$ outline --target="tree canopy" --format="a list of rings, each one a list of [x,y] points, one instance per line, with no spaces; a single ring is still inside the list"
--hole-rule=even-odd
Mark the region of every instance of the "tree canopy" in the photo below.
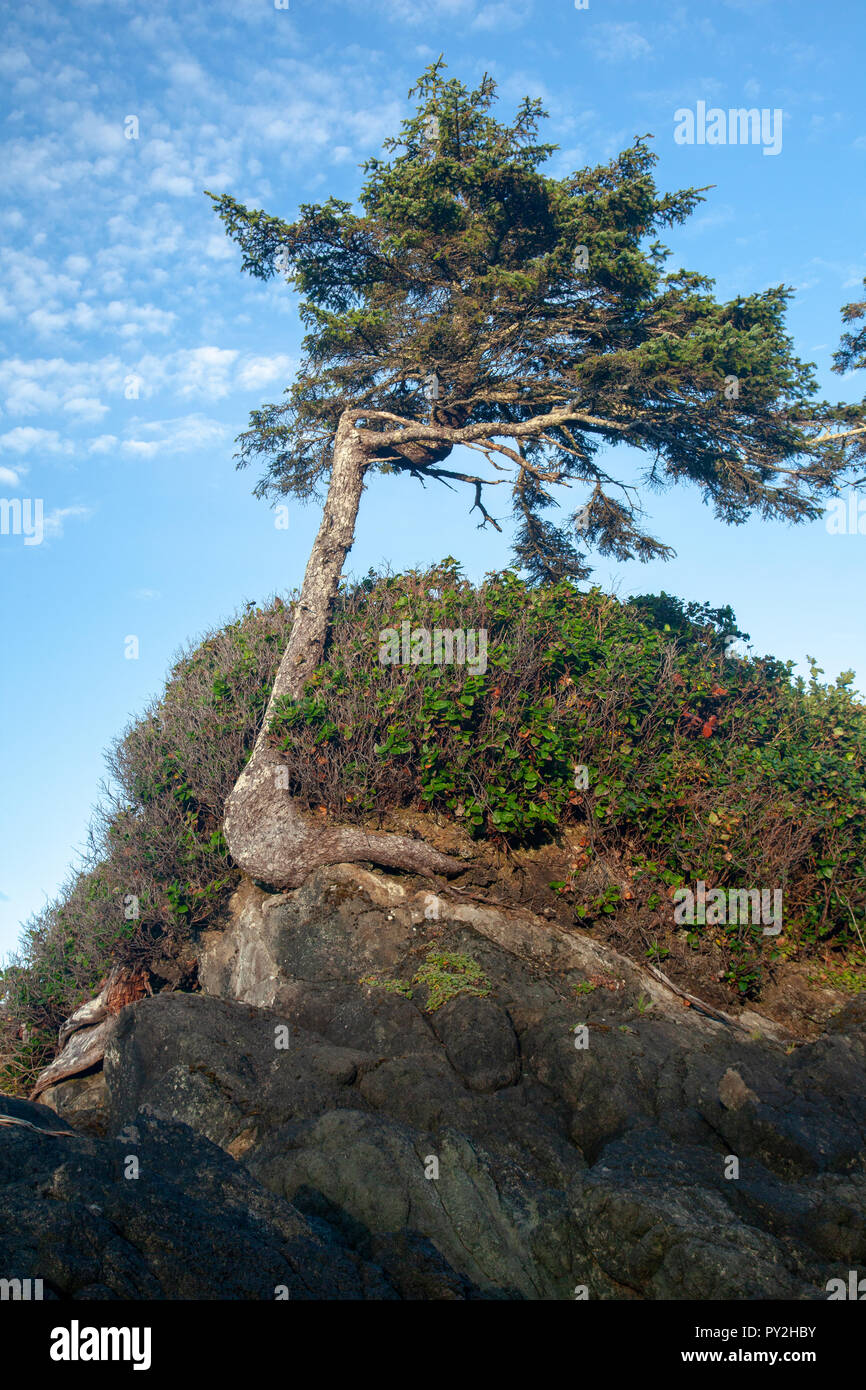
[[[348,411],[373,468],[469,488],[483,525],[502,521],[498,489],[507,488],[516,520],[515,559],[533,580],[586,577],[589,549],[620,559],[666,557],[673,551],[644,528],[639,491],[604,468],[604,445],[629,444],[647,455],[641,481],[650,490],[692,481],[722,521],[739,524],[754,514],[794,522],[817,518],[862,449],[864,407],[819,402],[813,366],[798,359],[784,324],[792,287],[781,285],[720,303],[711,279],[694,271],[666,269],[670,254],[658,234],[687,220],[707,189],[659,193],[652,173],[657,159],[644,135],[609,163],[555,178],[542,171],[557,147],[540,142],[541,103],[526,98],[509,124],[494,119],[496,83],[486,75],[474,91],[446,74],[442,59],[430,66],[410,93],[417,107],[379,157],[366,161],[358,208],[339,198],[301,206],[293,223],[244,206],[229,195],[211,195],[227,232],[241,247],[244,271],[264,280],[282,275],[300,296],[304,360],[284,399],[255,410],[240,440],[240,464],[264,463],[257,493],[310,498],[328,478],[338,426]],[[556,485],[580,486],[580,509],[555,525]],[[847,335],[837,357],[841,370],[863,363],[863,335]],[[458,444],[479,455],[478,471],[444,466]]]

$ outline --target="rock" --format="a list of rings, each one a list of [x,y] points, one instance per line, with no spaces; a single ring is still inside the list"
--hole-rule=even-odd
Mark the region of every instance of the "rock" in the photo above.
[[[866,993],[859,993],[841,1009],[831,1017],[827,1025],[827,1031],[831,1033],[854,1034],[863,1035],[866,1031]]]
[[[432,1025],[437,1036],[443,1044],[452,1067],[462,1076],[471,1090],[482,1092],[490,1092],[516,1084],[520,1074],[519,1042],[506,1011],[490,999],[479,997],[455,998],[434,1014]]]
[[[721,1079],[718,1089],[719,1100],[726,1109],[733,1110],[740,1110],[747,1102],[758,1104],[758,1097],[745,1083],[739,1073],[730,1067]]]
[[[248,1186],[245,1201],[279,1199],[322,1245],[354,1263],[344,1277],[363,1297],[565,1299],[584,1284],[594,1299],[823,1299],[827,1282],[865,1258],[866,1027],[856,1008],[818,1040],[790,1049],[774,1030],[701,1016],[666,983],[586,936],[526,911],[498,908],[347,864],[321,869],[294,891],[270,895],[247,881],[236,896],[225,932],[205,935],[200,962],[201,994],[170,993],[134,1002],[119,1014],[104,1054],[108,1131],[181,1125],[218,1148]],[[458,994],[431,1013],[413,979],[429,951],[469,954],[490,984],[485,996]],[[74,1126],[88,1105],[82,1078],[53,1088],[58,1111]],[[575,991],[590,976],[618,987]]]
[[[43,1279],[45,1298],[176,1299],[274,1299],[282,1286],[292,1299],[395,1298],[397,1294],[382,1272],[318,1232],[286,1202],[260,1187],[243,1167],[184,1125],[139,1115],[134,1139],[50,1138],[23,1128],[5,1129],[0,1152],[0,1265],[6,1278]],[[44,1108],[0,1097],[0,1105],[43,1125],[50,1114]],[[133,1156],[139,1163],[139,1177],[127,1177]]]
[[[42,1094],[42,1104],[56,1112],[67,1125],[81,1132],[103,1137],[107,1132],[108,1124],[107,1112],[109,1099],[104,1073],[101,1069],[88,1074],[67,1079],[47,1088]]]

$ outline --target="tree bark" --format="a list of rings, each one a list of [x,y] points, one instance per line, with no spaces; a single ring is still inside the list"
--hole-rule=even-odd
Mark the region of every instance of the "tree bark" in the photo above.
[[[365,473],[370,460],[352,424],[352,417],[348,412],[342,418],[336,435],[329,488],[319,530],[311,551],[295,613],[290,639],[275,681],[260,739],[264,736],[271,710],[277,700],[286,694],[298,699],[305,684],[322,660],[331,615],[345,559],[352,546]]]
[[[281,662],[253,752],[227,801],[224,828],[228,849],[238,866],[256,880],[274,888],[297,887],[317,866],[362,860],[419,873],[455,874],[465,866],[409,836],[364,831],[358,827],[309,822],[295,805],[288,791],[281,787],[284,764],[268,740],[268,727],[276,701],[286,694],[298,699],[306,682],[322,660],[331,615],[345,558],[352,544],[364,477],[371,460],[348,411],[342,418],[336,436],[329,488],[319,530],[310,555],[287,647]]]

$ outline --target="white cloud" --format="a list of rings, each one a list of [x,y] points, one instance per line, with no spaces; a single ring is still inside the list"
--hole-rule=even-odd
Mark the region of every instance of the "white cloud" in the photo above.
[[[204,245],[204,254],[211,259],[218,260],[234,260],[238,254],[236,248],[226,235],[214,234],[206,238]]]
[[[0,435],[0,448],[22,454],[37,448],[42,452],[57,454],[69,454],[72,450],[72,445],[62,440],[56,430],[20,426]]]
[[[421,25],[440,27],[459,21],[469,21],[477,11],[477,0],[354,0],[355,7],[367,12],[379,12],[385,19],[415,26]]]
[[[189,176],[177,173],[165,166],[160,166],[152,172],[150,179],[150,186],[157,191],[165,192],[174,197],[189,197],[196,191],[196,187],[193,181]]]
[[[177,394],[184,396],[200,396],[215,400],[225,396],[230,392],[231,370],[239,354],[234,350],[209,346],[191,350],[182,351],[175,355],[174,375],[177,381]]]
[[[237,375],[237,383],[240,388],[247,390],[257,390],[278,380],[287,383],[294,365],[292,358],[284,355],[278,355],[271,357],[256,357],[248,359],[240,366]]]
[[[632,60],[648,56],[652,51],[652,46],[640,31],[639,26],[634,22],[600,23],[594,30],[589,43],[598,57],[605,61],[616,62],[626,60]]]
[[[168,333],[178,316],[172,311],[163,310],[151,304],[137,305],[127,301],[115,300],[108,303],[102,312],[110,323],[117,325],[117,330],[122,336],[129,337],[138,335],[141,331],[162,334]]]
[[[88,452],[96,454],[106,454],[111,452],[117,448],[119,443],[117,436],[108,434],[97,437],[89,442]]]
[[[20,485],[20,480],[19,471],[14,470],[6,467],[0,466],[0,485],[8,487],[16,487]]]
[[[508,0],[499,0],[499,3],[485,3],[472,22],[471,29],[483,31],[502,32],[512,30],[525,24],[530,15],[530,9],[524,4],[508,3]]]
[[[9,47],[0,51],[0,74],[8,80],[31,67],[31,61],[26,51],[22,48],[15,48]]]
[[[80,397],[72,397],[64,402],[63,409],[76,418],[88,422],[95,422],[108,412],[109,408],[96,398],[79,396]]]
[[[82,333],[92,331],[99,326],[99,316],[92,306],[83,302],[79,302],[68,310],[55,312],[41,308],[33,311],[27,317],[27,322],[40,336],[53,337],[71,328]]]
[[[121,452],[127,455],[149,458],[159,454],[189,452],[222,442],[228,431],[222,423],[196,414],[158,422],[141,423],[133,427],[138,437],[127,438],[121,442]]]
[[[136,378],[140,399],[149,399],[167,393],[179,399],[216,401],[239,391],[256,391],[276,381],[286,385],[296,362],[285,353],[268,356],[208,345],[161,355],[152,353],[130,355],[125,361],[113,353],[88,362],[71,362],[62,357],[26,359],[18,358],[0,359],[0,400],[7,414],[24,417],[61,411],[71,418],[92,423],[107,415],[111,398],[128,409],[125,391],[130,378]]]
[[[61,357],[25,359],[19,357],[0,359],[0,394],[5,410],[11,415],[28,416],[64,409],[68,402],[84,399],[98,399],[101,390],[122,393],[125,374],[131,369],[114,356],[108,356],[93,362],[70,362]]]

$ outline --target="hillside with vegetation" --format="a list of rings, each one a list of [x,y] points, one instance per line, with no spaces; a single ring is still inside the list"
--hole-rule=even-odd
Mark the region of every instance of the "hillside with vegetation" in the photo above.
[[[795,967],[822,988],[857,992],[866,982],[863,929],[866,912],[866,709],[853,692],[851,672],[826,685],[816,667],[807,682],[776,657],[744,657],[734,613],[657,594],[621,602],[595,588],[582,591],[568,580],[534,587],[506,570],[473,587],[450,558],[432,569],[394,576],[373,574],[341,588],[325,658],[299,698],[278,701],[268,731],[285,767],[286,788],[313,817],[373,827],[413,824],[466,861],[466,884],[498,882],[496,890],[664,968],[708,998],[761,1000],[769,984]],[[292,606],[279,600],[248,610],[180,656],[162,697],[133,722],[109,754],[110,785],[92,830],[90,859],[55,902],[26,925],[17,956],[3,968],[0,1088],[21,1093],[53,1054],[62,1020],[95,993],[114,961],[147,970],[152,989],[196,990],[196,940],[208,924],[218,921],[242,876],[227,852],[221,828],[224,803],[251,752],[292,623]],[[700,880],[709,887],[783,889],[784,930],[768,938],[757,924],[676,925],[672,894]],[[380,634],[407,621],[413,628],[487,631],[487,666],[381,663]]]

